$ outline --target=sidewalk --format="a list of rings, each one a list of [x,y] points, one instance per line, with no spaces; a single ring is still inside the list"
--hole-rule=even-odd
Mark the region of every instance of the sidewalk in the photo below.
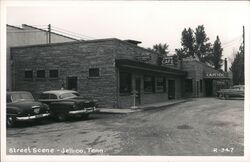
[[[135,112],[148,110],[170,106],[178,104],[192,100],[190,99],[180,99],[178,100],[172,100],[165,102],[156,103],[150,104],[141,105],[136,108],[124,108],[120,109],[112,108],[102,108],[98,109],[101,111],[99,113],[117,114],[124,114],[131,113]]]

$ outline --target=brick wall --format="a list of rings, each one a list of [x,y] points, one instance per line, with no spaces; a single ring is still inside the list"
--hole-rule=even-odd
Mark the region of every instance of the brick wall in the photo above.
[[[62,83],[66,84],[68,77],[76,76],[78,79],[78,91],[83,95],[89,97],[93,97],[99,100],[103,104],[116,107],[116,89],[115,85],[116,80],[115,73],[115,62],[113,48],[113,41],[99,41],[101,42],[79,43],[67,43],[55,45],[34,46],[21,48],[13,48],[12,51],[14,62],[15,84],[16,82],[15,90],[24,90],[31,91],[36,96],[43,91],[61,88]],[[59,69],[59,79],[52,79],[48,78],[48,71],[51,69]],[[100,68],[100,77],[92,78],[89,77],[89,68]],[[41,69],[47,70],[46,71],[47,78],[41,80],[36,78],[36,70]],[[24,69],[29,69],[33,70],[33,80],[24,80]]]
[[[147,63],[153,64],[157,64],[157,55],[156,53],[146,49],[130,43],[122,41],[116,41],[115,43],[114,50],[116,54],[116,58],[119,59],[124,59],[139,60],[148,55],[152,56],[150,57],[152,58],[148,61],[144,61]]]
[[[15,77],[15,90],[23,90],[30,91],[37,97],[39,93],[49,90],[61,89],[62,84],[67,85],[67,77],[77,77],[77,89],[83,96],[97,98],[102,106],[115,107],[130,107],[133,100],[132,100],[131,96],[119,96],[119,70],[115,64],[115,59],[128,59],[135,60],[138,55],[152,55],[148,63],[152,64],[156,64],[157,60],[157,54],[150,51],[129,43],[115,39],[105,39],[103,40],[97,40],[68,43],[62,43],[47,45],[41,45],[12,48],[12,52],[14,63],[13,73]],[[137,75],[141,76],[142,80],[141,88],[142,90],[142,104],[167,101],[168,97],[168,91],[161,93],[143,94],[143,79],[144,73],[140,71]],[[182,96],[181,79],[175,76],[165,76],[166,80],[171,79],[175,80],[176,87],[175,91],[176,98],[180,98]],[[99,68],[100,72],[100,77],[89,77],[89,68]],[[24,75],[24,70],[33,70],[33,74],[34,78],[31,80],[25,80]],[[59,72],[59,77],[55,79],[49,78],[49,70],[52,70],[56,68]],[[37,79],[36,74],[37,70],[46,70],[46,75],[45,79]]]
[[[10,56],[10,47],[24,46],[27,45],[43,44],[47,44],[48,42],[48,32],[44,30],[39,30],[41,29],[36,28],[26,25],[23,24],[22,28],[17,27],[13,26],[7,25],[7,56],[6,54],[7,59],[6,64],[7,62],[7,89],[10,90],[11,90],[14,83],[12,83],[12,76],[11,72],[12,68],[12,64]],[[76,39],[64,36],[59,34],[53,33],[51,33],[51,43],[68,42],[76,41]]]

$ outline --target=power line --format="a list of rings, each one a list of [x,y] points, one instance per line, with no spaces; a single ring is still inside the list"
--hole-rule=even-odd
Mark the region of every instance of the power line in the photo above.
[[[228,44],[232,44],[231,43],[240,39],[242,39],[242,36],[238,36],[233,39],[225,43],[222,43],[222,46],[224,46]]]
[[[27,25],[28,28],[22,27],[24,26],[20,27],[20,29],[19,30],[15,29],[8,29],[7,32],[10,33],[25,33],[42,32],[49,32],[49,30],[48,25]],[[51,26],[51,31],[57,31],[53,33],[58,34],[62,33],[66,36],[70,36],[80,39],[95,39],[95,38],[85,35],[77,33],[61,28],[53,26]],[[32,28],[33,27],[38,29],[28,29],[31,28]],[[40,30],[42,31],[39,31]]]
[[[235,45],[240,44],[242,43],[242,39],[238,39],[237,41],[232,41],[234,42],[229,43],[226,45],[222,46],[223,48],[227,48]]]
[[[72,34],[64,32],[59,30],[54,29],[50,29],[53,31],[51,32],[56,31],[53,33],[56,33],[61,34],[61,33],[65,35],[66,35],[77,38],[84,39],[86,38],[83,38],[83,37]]]
[[[78,35],[84,37],[85,37],[92,39],[96,39],[90,36],[85,35],[73,32],[65,29],[53,26],[51,27],[61,30],[65,32],[69,32],[69,33]]]

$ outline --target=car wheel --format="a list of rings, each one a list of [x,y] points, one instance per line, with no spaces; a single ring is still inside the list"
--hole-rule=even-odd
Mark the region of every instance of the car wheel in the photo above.
[[[7,116],[7,122],[6,120],[7,127],[14,127],[15,123],[16,122],[15,117],[13,117],[9,116],[8,118]]]
[[[61,122],[66,120],[67,119],[67,115],[64,113],[58,113],[57,115],[57,119]]]
[[[90,114],[82,114],[82,118],[87,119],[88,119],[89,115]]]

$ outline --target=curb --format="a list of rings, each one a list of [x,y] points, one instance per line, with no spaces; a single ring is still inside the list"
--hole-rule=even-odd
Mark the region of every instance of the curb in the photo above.
[[[150,110],[164,108],[165,107],[166,108],[176,105],[186,102],[190,101],[192,100],[183,100],[183,101],[172,103],[166,105],[156,106],[151,106],[143,108],[141,108],[141,111],[145,111]]]
[[[176,105],[186,102],[193,100],[191,99],[187,99],[179,102],[170,103],[165,105],[157,106],[152,106],[141,108],[131,109],[130,108],[131,112],[110,112],[106,111],[105,113],[105,111],[101,111],[101,108],[100,111],[95,114],[126,114],[138,112],[142,111],[146,111],[151,110],[158,109],[166,107],[170,107]]]

